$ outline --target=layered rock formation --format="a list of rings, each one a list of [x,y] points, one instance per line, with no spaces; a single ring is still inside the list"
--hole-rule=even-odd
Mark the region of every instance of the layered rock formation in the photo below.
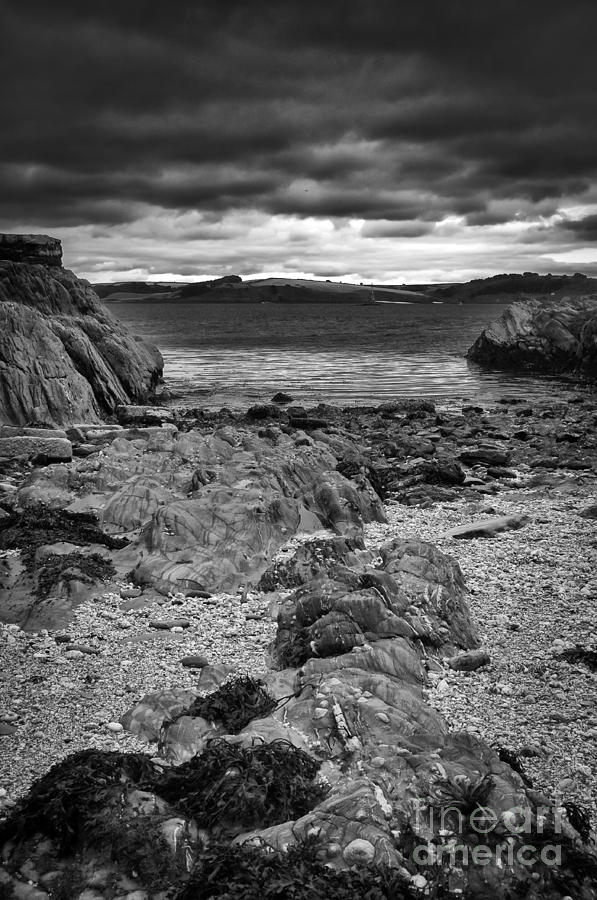
[[[551,373],[580,372],[590,375],[597,375],[597,297],[561,298],[555,302],[535,300],[514,303],[480,335],[468,352],[468,358],[483,365],[497,368],[528,369]]]
[[[327,555],[329,576],[309,580],[283,601],[273,655],[280,668],[259,683],[234,679],[226,666],[204,666],[195,690],[170,688],[145,696],[121,718],[126,728],[158,747],[158,755],[81,752],[52,769],[15,811],[0,832],[7,871],[3,883],[14,886],[18,897],[41,900],[49,891],[74,898],[187,899],[219,895],[209,888],[224,866],[232,896],[258,897],[259,877],[247,871],[246,847],[255,848],[254,869],[262,853],[270,866],[293,848],[302,860],[296,876],[286,883],[300,899],[323,895],[306,889],[326,864],[326,897],[360,896],[339,891],[344,878],[355,878],[367,895],[382,900],[412,900],[425,896],[505,899],[520,895],[529,899],[596,898],[597,857],[568,820],[491,748],[466,732],[451,732],[445,720],[425,702],[426,673],[451,647],[471,647],[475,642],[458,565],[428,544],[398,540],[382,546],[374,561],[353,565],[353,552],[337,539]],[[25,873],[35,886],[20,894],[18,873]],[[296,665],[287,668],[289,644],[300,651]],[[313,544],[314,561],[320,558],[318,541]]]
[[[273,428],[261,437],[248,428],[219,427],[209,434],[179,432],[174,425],[142,428],[111,428],[74,427],[67,432],[73,439],[82,434],[91,453],[69,469],[62,464],[35,471],[25,480],[15,499],[25,513],[44,505],[63,511],[68,521],[59,520],[59,534],[53,519],[35,541],[36,564],[24,572],[17,557],[4,560],[5,575],[0,569],[0,593],[4,617],[27,623],[29,627],[44,627],[64,606],[60,584],[54,585],[51,598],[31,610],[33,618],[27,617],[26,604],[40,590],[35,578],[48,545],[66,541],[71,552],[82,543],[91,544],[86,553],[97,553],[102,534],[127,546],[111,555],[119,577],[132,577],[141,586],[153,586],[163,593],[179,590],[234,591],[240,586],[256,584],[277,550],[298,532],[311,533],[326,529],[346,536],[362,548],[362,522],[385,521],[383,506],[367,480],[350,481],[335,470],[337,460],[325,445],[285,434]],[[81,541],[79,517],[91,514],[97,518],[96,534]],[[62,587],[67,598],[82,596],[76,579],[69,579]],[[28,532],[36,531],[35,516],[27,519]],[[0,546],[7,547],[6,531],[0,528]],[[38,522],[52,517],[39,515]]]
[[[43,527],[35,546],[44,556],[44,547],[66,542],[68,552],[98,553],[99,533],[127,544],[111,555],[117,575],[164,594],[173,591],[231,591],[253,585],[269,591],[278,583],[294,589],[316,575],[328,576],[337,569],[336,548],[323,539],[318,558],[306,551],[273,559],[277,550],[296,534],[327,529],[346,542],[348,566],[355,567],[364,554],[360,522],[383,521],[382,497],[405,505],[426,504],[461,496],[471,499],[498,492],[502,486],[519,483],[521,466],[543,478],[547,469],[590,470],[595,466],[596,445],[592,427],[593,413],[580,403],[532,410],[524,403],[502,404],[489,415],[475,407],[465,407],[463,413],[437,414],[432,404],[407,402],[374,408],[337,410],[321,406],[298,418],[268,407],[275,417],[254,423],[255,410],[245,416],[204,411],[127,406],[119,409],[119,417],[131,426],[77,424],[65,430],[0,428],[0,457],[16,454],[21,462],[1,462],[0,518],[10,510],[31,512],[42,504],[71,516],[96,516],[96,537],[81,538],[80,522],[56,530],[51,522]],[[70,606],[97,587],[86,578],[58,580],[44,603],[31,603],[38,591],[34,567],[24,571],[17,556],[10,556],[0,566],[0,587],[4,620],[41,628],[68,619]],[[524,518],[476,517],[457,526],[454,535],[466,539],[524,525]],[[19,542],[6,543],[0,526],[0,547],[22,547]],[[298,421],[310,423],[308,434],[295,426]]]
[[[455,452],[479,474],[497,462],[528,460],[565,438],[595,459],[595,439],[577,426],[591,413],[566,409],[566,428],[533,416],[523,404],[503,404],[490,418],[474,408],[438,417],[432,405],[403,403],[367,411],[314,409],[300,418],[311,423],[334,418],[336,423],[307,433],[287,424],[251,425],[223,413],[208,425],[205,417],[146,427],[77,425],[67,431],[81,458],[32,470],[13,491],[10,519],[0,526],[3,544],[26,551],[3,562],[7,567],[31,564],[26,593],[46,587],[61,552],[68,558],[67,584],[78,565],[84,576],[86,554],[107,555],[119,573],[167,591],[260,586],[277,612],[278,631],[270,651],[275,668],[254,693],[233,690],[226,665],[203,665],[193,691],[172,686],[138,699],[118,723],[152,744],[147,755],[84,751],[47,773],[0,831],[6,873],[0,873],[0,886],[27,900],[46,897],[186,900],[206,894],[216,869],[224,869],[242,897],[258,896],[259,884],[243,893],[235,880],[243,874],[239,856],[248,845],[273,860],[263,844],[280,851],[312,852],[328,866],[325,896],[334,897],[335,874],[356,878],[362,864],[374,865],[352,896],[414,900],[421,897],[596,899],[597,859],[581,833],[494,750],[470,734],[455,731],[426,701],[426,675],[444,666],[482,665],[485,657],[459,656],[480,643],[469,615],[463,576],[456,562],[429,543],[399,536],[365,550],[361,523],[384,520],[383,508],[365,473],[400,496],[411,487],[437,488],[437,478],[466,492],[468,477],[455,462]],[[511,458],[496,445],[471,446],[481,432],[512,436]],[[397,880],[393,891],[364,893],[385,865]],[[127,409],[122,418],[156,420],[172,411]],[[406,468],[415,440],[424,459]],[[305,860],[297,878],[311,879],[314,870]],[[40,516],[40,499],[53,507]],[[26,576],[15,570],[12,585]]]
[[[59,240],[46,235],[32,234],[6,234],[0,234],[0,259],[8,261],[32,264],[42,264],[48,266],[62,266],[62,248]]]
[[[35,235],[1,235],[0,240],[0,422],[22,425],[33,420],[61,425],[78,421],[94,422],[113,412],[118,404],[145,400],[152,392],[161,376],[163,362],[158,350],[131,335],[103,306],[89,285],[61,266],[61,245],[56,239]]]

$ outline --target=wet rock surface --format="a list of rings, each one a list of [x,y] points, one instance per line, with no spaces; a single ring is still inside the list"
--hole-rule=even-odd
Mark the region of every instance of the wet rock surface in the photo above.
[[[483,332],[468,352],[468,358],[485,366],[555,372],[582,372],[594,377],[597,373],[597,297],[558,298],[557,302],[546,300],[530,300],[514,303]]]
[[[174,411],[163,425],[136,423],[94,434],[84,425],[68,434],[74,445],[97,446],[97,452],[63,465],[6,467],[4,565],[21,563],[18,526],[25,509],[34,517],[41,495],[53,487],[54,526],[29,549],[42,559],[56,541],[104,553],[116,570],[101,601],[77,600],[66,641],[46,643],[13,627],[3,632],[22,653],[30,640],[34,678],[63,668],[67,681],[83,666],[92,691],[106,667],[122,691],[91,724],[104,755],[69,759],[43,783],[48,797],[80,796],[80,805],[52,826],[33,817],[26,796],[4,826],[5,884],[41,897],[59,888],[74,897],[164,897],[171,886],[184,898],[225,858],[233,881],[243,853],[264,843],[278,851],[315,849],[332,877],[374,877],[388,866],[396,879],[388,896],[596,897],[597,861],[583,817],[573,806],[556,821],[559,806],[521,775],[516,758],[488,745],[471,710],[459,718],[448,705],[461,679],[490,686],[500,656],[470,615],[479,587],[469,561],[490,543],[497,561],[505,543],[551,532],[546,496],[570,497],[583,536],[593,525],[579,514],[595,496],[597,448],[592,427],[597,408],[589,394],[576,403],[527,406],[505,403],[491,410],[404,403],[360,410],[309,409],[307,433],[285,412],[246,421],[236,414]],[[489,543],[476,534],[462,543],[452,531],[484,518],[526,521],[520,530],[495,530]],[[492,852],[483,864],[432,863],[455,839],[471,852],[481,844]],[[260,650],[250,663],[261,684],[234,688],[253,627]],[[125,641],[129,689],[102,645],[113,648],[117,630]],[[144,656],[168,661],[145,688],[135,678]],[[7,704],[1,741],[17,740],[24,719]],[[505,640],[524,643],[515,612],[503,599]],[[517,686],[499,670],[494,703],[513,696]],[[531,867],[516,855],[528,837],[540,847]],[[549,545],[538,544],[524,565],[548,565]],[[494,827],[480,833],[473,825],[481,807],[492,811]],[[75,822],[102,822],[91,846]],[[562,863],[551,866],[541,847],[561,847]],[[245,789],[254,800],[244,811],[233,804]],[[161,873],[143,864],[150,846]],[[504,846],[513,848],[512,862],[497,862]],[[545,458],[556,459],[552,469],[532,465]],[[449,501],[434,493],[439,488],[455,492]],[[587,648],[596,625],[587,618]],[[213,620],[223,636],[206,631]],[[559,666],[585,665],[578,657]],[[262,653],[269,642],[270,668]],[[529,831],[517,830],[519,816]]]

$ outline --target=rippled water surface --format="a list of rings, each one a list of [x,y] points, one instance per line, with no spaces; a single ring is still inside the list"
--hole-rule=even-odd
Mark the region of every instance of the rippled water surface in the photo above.
[[[379,402],[398,396],[468,397],[488,401],[506,394],[533,397],[543,396],[567,385],[560,380],[484,371],[464,358],[465,352],[486,325],[506,308],[497,304],[448,305],[378,304],[367,306],[324,304],[210,304],[138,302],[112,302],[109,309],[136,333],[158,344],[165,360],[165,378],[169,388],[181,394],[185,401],[199,405],[239,406],[270,398],[275,391],[284,390],[303,402],[329,401],[334,403]]]

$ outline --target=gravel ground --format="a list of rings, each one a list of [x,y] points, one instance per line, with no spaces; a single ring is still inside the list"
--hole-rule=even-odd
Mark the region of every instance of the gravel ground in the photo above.
[[[532,519],[525,527],[486,539],[459,540],[438,538],[446,529],[484,517],[479,510],[488,505],[487,498],[476,504],[459,501],[426,509],[389,505],[389,525],[368,525],[367,534],[371,544],[400,535],[429,540],[459,561],[467,582],[471,613],[479,628],[482,645],[491,655],[491,665],[468,674],[447,669],[443,675],[433,676],[428,701],[444,715],[453,729],[466,729],[483,737],[489,743],[522,753],[523,767],[539,790],[592,808],[594,827],[597,822],[597,674],[584,665],[571,665],[556,658],[564,646],[597,646],[597,531],[595,522],[577,515],[595,495],[565,496],[537,489],[502,492],[490,501],[497,514],[527,513]]]
[[[538,789],[597,808],[597,675],[584,666],[557,661],[556,654],[566,645],[597,646],[597,543],[594,522],[579,517],[578,512],[594,497],[584,489],[581,496],[520,489],[475,502],[460,500],[425,509],[389,504],[387,525],[367,525],[366,534],[371,546],[395,536],[413,536],[432,541],[460,562],[470,591],[469,603],[485,648],[491,653],[491,665],[472,673],[447,672],[432,679],[428,698],[454,728],[474,731],[492,744],[523,752],[525,769]],[[205,654],[211,663],[227,663],[240,672],[259,674],[267,669],[266,649],[276,630],[268,612],[268,601],[259,595],[220,595],[206,601],[175,596],[147,608],[126,610],[120,594],[105,594],[80,606],[68,628],[60,632],[27,633],[14,626],[0,626],[0,724],[15,725],[14,734],[1,737],[0,807],[10,807],[34,779],[67,754],[86,747],[147,751],[147,745],[130,735],[113,730],[120,716],[146,693],[171,685],[194,687],[198,671],[183,668],[180,661],[186,654]],[[475,520],[490,502],[497,514],[527,513],[532,519],[525,527],[487,539],[451,540],[438,537],[450,527]],[[149,626],[150,619],[189,619],[190,627],[180,631],[158,631]],[[56,636],[69,634],[72,642],[100,652],[94,655],[72,652],[68,643],[56,644]]]
[[[78,607],[72,622],[63,631],[28,633],[13,625],[0,625],[0,721],[17,726],[14,734],[0,737],[0,806],[10,807],[35,779],[67,754],[88,747],[148,752],[148,745],[129,734],[116,731],[119,717],[145,694],[169,686],[194,687],[199,671],[182,667],[181,659],[188,655],[205,655],[211,664],[225,663],[244,673],[259,674],[267,670],[266,647],[275,634],[275,625],[268,614],[266,602],[257,595],[219,595],[205,601],[177,596],[145,609],[124,611],[120,594],[105,594]],[[149,626],[150,619],[172,620],[185,618],[191,625],[180,631],[157,630]],[[70,649],[74,643],[100,652],[93,655]],[[56,644],[56,636],[69,635],[72,643]]]

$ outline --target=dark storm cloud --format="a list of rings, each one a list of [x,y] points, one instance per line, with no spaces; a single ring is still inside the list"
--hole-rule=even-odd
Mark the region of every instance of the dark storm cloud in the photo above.
[[[430,233],[432,226],[429,224],[412,220],[414,221],[390,222],[386,221],[366,222],[361,229],[361,233],[363,237],[376,239],[383,238],[410,237],[417,237]]]
[[[577,220],[564,220],[559,227],[569,232],[583,242],[592,243],[597,240],[597,214],[592,214]]]
[[[385,220],[376,234],[415,235],[427,233],[425,224],[453,215],[466,216],[471,225],[506,221],[518,202],[523,208],[587,190],[597,178],[597,88],[592,49],[597,18],[594,0],[503,0],[493,3],[465,0],[338,2],[195,2],[149,3],[145,0],[98,0],[93,4],[55,0],[4,0],[0,14],[0,76],[3,86],[0,141],[0,216],[3,221],[38,221],[45,226],[133,222],[145,206],[219,214],[229,209],[258,209],[272,214]],[[493,197],[515,204],[500,212],[488,208]],[[587,239],[583,229],[567,228],[572,239]]]

